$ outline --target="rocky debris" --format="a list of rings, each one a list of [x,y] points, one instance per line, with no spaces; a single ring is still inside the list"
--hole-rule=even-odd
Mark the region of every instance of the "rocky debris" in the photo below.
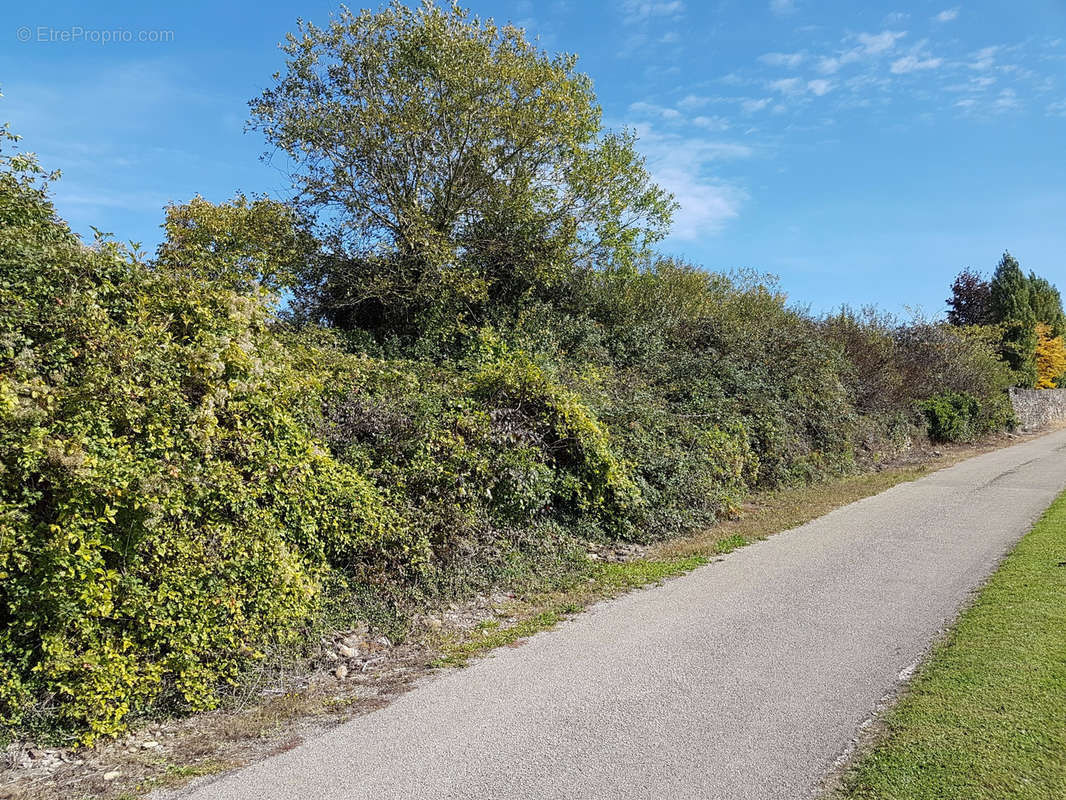
[[[612,543],[603,545],[597,545],[593,544],[587,545],[586,557],[590,560],[612,563],[621,563],[631,561],[645,556],[648,548],[639,544],[629,543]]]
[[[45,748],[28,745],[23,742],[14,742],[7,747],[0,756],[0,769],[28,770],[39,773],[51,773],[65,764],[81,764],[81,759],[71,751],[57,748]]]
[[[122,776],[121,771],[117,770],[113,770],[105,773],[103,776],[103,780],[110,782],[115,780]]]
[[[372,667],[383,665],[388,659],[390,651],[395,647],[387,636],[370,637],[366,627],[362,626],[352,631],[340,631],[323,641],[325,661],[338,665],[331,666],[334,676],[341,681],[354,670],[365,673]]]

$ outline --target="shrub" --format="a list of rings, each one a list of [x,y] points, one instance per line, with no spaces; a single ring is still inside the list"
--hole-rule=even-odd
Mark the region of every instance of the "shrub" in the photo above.
[[[933,396],[919,405],[926,419],[930,438],[940,442],[955,442],[970,441],[979,433],[978,425],[980,410],[980,405],[977,399],[966,393],[949,392]]]
[[[121,730],[128,715],[159,704],[200,710],[217,704],[220,688],[269,645],[296,645],[315,608],[319,573],[330,563],[354,571],[415,569],[419,560],[419,542],[374,486],[351,467],[332,461],[303,423],[315,413],[314,381],[295,371],[270,330],[269,304],[261,291],[242,294],[163,267],[151,268],[107,240],[86,248],[55,217],[32,173],[13,169],[0,178],[0,484],[0,719],[5,726],[43,724],[86,740]]]
[[[575,513],[593,512],[608,520],[620,519],[628,509],[639,502],[639,495],[626,468],[611,451],[607,430],[575,393],[553,382],[543,369],[525,355],[519,353],[512,356],[504,356],[483,366],[473,378],[473,396],[483,401],[493,414],[495,424],[512,426],[534,442],[545,455],[557,478],[552,493],[554,502]]]

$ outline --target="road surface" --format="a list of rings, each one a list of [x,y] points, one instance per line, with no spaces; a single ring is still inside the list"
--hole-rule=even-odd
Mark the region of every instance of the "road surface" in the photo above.
[[[686,576],[596,606],[554,630],[421,686],[382,709],[355,719],[290,751],[180,793],[194,800],[514,799],[519,800],[666,798],[761,800],[807,798],[864,722],[1014,544],[1066,485],[1066,430],[977,457],[847,506],[785,534],[752,545]]]

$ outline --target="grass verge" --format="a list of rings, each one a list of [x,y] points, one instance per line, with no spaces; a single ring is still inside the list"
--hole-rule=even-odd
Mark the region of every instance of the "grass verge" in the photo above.
[[[885,715],[880,738],[849,768],[835,797],[850,800],[940,800],[944,798],[1042,800],[1066,797],[1066,497],[1064,493],[1012,552],[947,637],[933,652],[899,703]]]

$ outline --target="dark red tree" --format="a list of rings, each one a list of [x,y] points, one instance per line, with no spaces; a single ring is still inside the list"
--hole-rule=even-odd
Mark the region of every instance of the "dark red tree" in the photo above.
[[[947,317],[950,324],[957,326],[982,325],[991,324],[993,320],[990,283],[979,273],[967,267],[957,275],[952,285],[952,297],[946,301],[949,307]]]

